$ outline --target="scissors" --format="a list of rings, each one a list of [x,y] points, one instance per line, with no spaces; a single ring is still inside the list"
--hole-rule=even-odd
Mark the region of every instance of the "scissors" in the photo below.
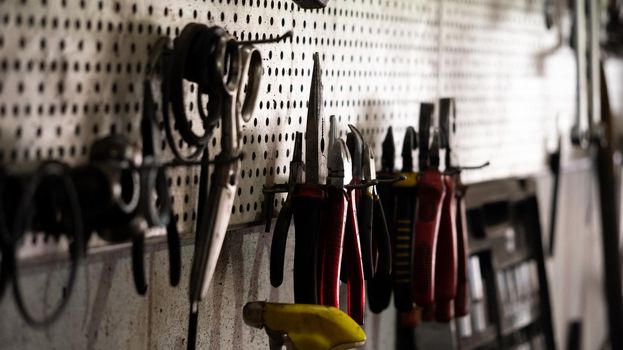
[[[208,115],[201,115],[205,127],[212,125],[213,120],[221,120],[221,153],[216,156],[210,185],[208,185],[208,171],[209,164],[206,143],[199,138],[197,145],[203,144],[203,151],[199,192],[199,214],[197,220],[196,239],[189,288],[190,310],[188,348],[195,349],[198,312],[198,304],[207,294],[225,236],[238,183],[241,164],[242,148],[242,125],[250,120],[256,103],[262,71],[262,60],[259,52],[252,44],[239,42],[220,27],[209,27],[198,24],[190,24],[185,28],[177,42],[173,56],[186,58],[186,69],[181,68],[172,61],[170,72],[187,74],[186,78],[197,83],[199,91],[209,95]],[[204,135],[209,135],[210,130],[206,129]],[[180,54],[175,50],[186,50]],[[180,110],[178,104],[173,110]]]

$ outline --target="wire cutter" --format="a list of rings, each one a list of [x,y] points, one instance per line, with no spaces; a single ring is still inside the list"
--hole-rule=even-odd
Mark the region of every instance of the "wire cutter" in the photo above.
[[[326,213],[324,218],[318,250],[319,262],[319,289],[320,303],[329,306],[339,307],[339,295],[340,269],[342,262],[345,266],[345,278],[348,289],[348,313],[357,323],[362,324],[364,320],[365,298],[364,280],[355,203],[354,191],[347,188],[352,179],[352,169],[350,155],[345,142],[341,139],[335,139],[335,119],[332,117],[328,158],[327,197]]]
[[[380,183],[380,186],[373,187],[374,198],[375,204],[378,198],[379,204],[379,208],[374,207],[373,214],[373,229],[375,240],[373,243],[373,256],[376,268],[374,277],[368,281],[367,286],[368,303],[370,310],[374,313],[379,313],[386,309],[390,303],[392,292],[392,237],[390,232],[393,232],[392,221],[394,210],[394,201],[393,186]],[[392,129],[390,126],[382,146],[383,153],[381,159],[382,168],[378,175],[380,179],[390,179],[395,178],[394,169],[395,148]],[[371,149],[368,157],[364,155],[364,178],[368,181],[372,180],[376,175],[375,164]],[[385,251],[387,255],[387,268],[384,267],[384,263],[383,252]],[[377,227],[379,221],[385,222],[385,226]],[[385,250],[383,241],[386,235],[387,250]],[[370,178],[367,177],[366,171],[370,172]],[[385,202],[385,207],[380,204]],[[388,222],[386,218],[391,219]]]
[[[324,183],[326,179],[323,169],[325,165],[325,158],[322,152],[324,143],[319,125],[322,121],[322,86],[321,67],[318,52],[313,55],[314,62],[308,108],[305,141],[305,184],[300,184],[300,172],[304,165],[300,161],[301,156],[295,144],[295,150],[291,164],[288,188],[289,193],[286,202],[279,215],[277,224],[274,231],[271,249],[270,274],[271,283],[275,288],[281,285],[283,278],[284,259],[288,227],[287,222],[291,216],[294,220],[295,227],[294,280],[294,298],[296,304],[318,304],[317,263],[317,253],[318,239],[325,201]]]
[[[434,108],[434,104],[425,103],[421,104],[420,122],[420,146],[419,162],[420,172],[418,180],[418,205],[416,213],[416,222],[413,252],[413,274],[412,285],[414,302],[420,306],[424,307],[423,312],[424,319],[428,319],[434,301],[435,281],[435,269],[437,241],[441,215],[441,208],[445,193],[445,189],[441,173],[439,169],[439,135],[437,130],[433,131],[432,140],[429,148],[429,133]]]
[[[374,274],[374,270],[372,258],[372,202],[371,197],[365,199],[364,191],[371,190],[373,187],[361,187],[353,190],[358,217],[357,218],[358,223],[360,244],[362,256],[362,262],[365,280],[371,279]],[[358,185],[364,181],[363,177],[363,155],[364,141],[359,131],[352,125],[348,125],[351,131],[347,135],[347,139],[346,143],[352,160],[352,179],[351,184]],[[346,273],[342,273],[343,278]]]
[[[374,157],[368,144],[364,142],[362,134],[355,126],[349,125],[351,131],[347,136],[347,144],[353,158],[353,183],[368,184],[368,186],[360,188],[354,190],[357,195],[357,206],[359,233],[362,255],[362,261],[365,279],[369,281],[368,286],[368,298],[370,309],[374,312],[380,312],[388,306],[391,296],[391,245],[388,228],[382,203],[374,185],[376,181],[376,170]],[[369,283],[376,278],[376,283]],[[387,179],[392,180],[393,176]]]
[[[371,186],[367,188],[361,202],[372,202],[372,261],[374,274],[368,286],[368,300],[371,311],[378,313],[386,309],[390,302],[391,296],[391,242],[383,205],[375,186]],[[371,148],[366,144],[364,147],[364,178],[365,182],[371,182],[376,180],[376,173],[374,157]],[[363,207],[368,207],[365,203]]]

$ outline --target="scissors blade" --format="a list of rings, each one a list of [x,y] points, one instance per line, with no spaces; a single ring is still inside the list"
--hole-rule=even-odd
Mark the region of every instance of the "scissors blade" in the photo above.
[[[323,153],[324,143],[319,125],[322,121],[322,109],[323,101],[322,92],[323,88],[322,81],[322,75],[319,54],[315,53],[313,57],[314,62],[308,106],[305,141],[305,165],[306,169],[305,174],[305,184],[322,184],[325,176],[321,172],[325,164]]]
[[[240,158],[229,162],[221,162],[217,165],[211,178],[212,182],[207,199],[198,218],[199,222],[197,228],[195,246],[189,291],[191,303],[198,302],[206,296],[211,282],[226,233],[236,192],[238,175],[241,164]]]

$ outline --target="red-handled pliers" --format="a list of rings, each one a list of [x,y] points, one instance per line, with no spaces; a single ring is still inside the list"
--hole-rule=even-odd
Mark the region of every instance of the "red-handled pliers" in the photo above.
[[[413,299],[417,305],[424,307],[424,312],[431,308],[434,304],[435,278],[435,269],[437,242],[441,213],[441,208],[445,193],[445,188],[439,166],[439,139],[438,130],[433,133],[432,142],[429,149],[429,130],[431,123],[434,104],[423,103],[421,109],[429,112],[420,114],[420,173],[418,178],[416,222],[413,258],[413,277],[412,281]],[[427,312],[422,316],[427,319]]]
[[[319,289],[320,303],[324,305],[339,307],[339,289],[341,264],[345,263],[345,277],[348,288],[348,313],[358,324],[363,324],[365,304],[365,296],[363,272],[359,242],[357,220],[357,216],[353,191],[346,188],[350,183],[352,179],[350,154],[344,141],[340,139],[336,139],[330,144],[328,156],[327,199],[326,212],[324,216],[324,224],[320,234],[318,249],[319,257]]]
[[[443,201],[436,253],[438,257],[435,270],[435,317],[438,322],[449,322],[454,316],[455,306],[454,301],[457,296],[457,242],[460,238],[457,235],[457,184],[459,180],[460,172],[451,165],[450,133],[451,135],[450,118],[455,116],[454,98],[441,98],[440,103],[439,121],[440,131],[440,147],[446,150],[445,165],[446,169],[442,178],[446,189],[446,193]]]

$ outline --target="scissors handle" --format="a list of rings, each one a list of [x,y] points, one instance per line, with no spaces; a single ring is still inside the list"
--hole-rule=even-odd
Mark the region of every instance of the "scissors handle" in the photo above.
[[[238,106],[241,106],[240,114],[242,121],[246,122],[250,121],[253,112],[256,104],[260,86],[261,78],[263,71],[261,54],[255,47],[249,44],[245,44],[239,47],[241,56],[242,74],[237,93]]]

